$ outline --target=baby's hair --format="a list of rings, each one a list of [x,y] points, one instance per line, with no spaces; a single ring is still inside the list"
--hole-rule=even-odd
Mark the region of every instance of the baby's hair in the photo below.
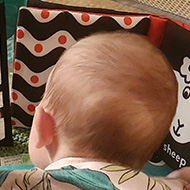
[[[170,125],[175,113],[177,102],[177,82],[174,74],[165,56],[142,36],[126,32],[117,31],[113,32],[97,33],[80,40],[70,48],[64,52],[49,77],[46,88],[42,104],[45,108],[49,110],[56,122],[60,137],[64,136],[68,141],[74,145],[79,154],[98,159],[135,168],[141,168],[148,161],[164,139],[169,130]]]

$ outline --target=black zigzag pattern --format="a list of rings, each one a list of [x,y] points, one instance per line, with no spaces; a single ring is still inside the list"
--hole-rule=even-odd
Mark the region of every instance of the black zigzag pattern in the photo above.
[[[43,86],[38,87],[34,87],[28,84],[20,75],[14,74],[13,77],[13,81],[12,88],[21,92],[29,101],[34,102],[39,102],[41,99],[43,95],[45,88],[45,84],[41,85]]]
[[[88,26],[84,26],[77,22],[71,13],[67,12],[63,12],[59,14],[59,15],[49,22],[45,23],[41,23],[37,21],[29,11],[25,9],[21,9],[20,14],[21,19],[19,21],[18,26],[22,26],[26,29],[38,40],[44,40],[48,38],[58,31],[63,30],[64,30],[70,33],[76,40],[88,35],[92,33],[103,31],[108,31],[123,30],[123,26],[122,28],[113,18],[106,16],[104,16],[100,18],[94,23]],[[149,28],[150,23],[150,19],[148,18],[143,18],[137,25],[131,29],[127,31],[132,32],[138,33],[143,35],[147,35]]]
[[[32,125],[33,116],[28,114],[19,106],[17,104],[11,103],[11,108],[12,114],[11,112],[12,116],[13,117],[20,121],[20,122],[24,124],[24,126],[29,127]]]
[[[47,54],[41,57],[37,57],[32,54],[23,44],[19,43],[17,43],[17,50],[16,59],[20,60],[24,63],[25,63],[28,68],[32,71],[37,73],[45,71],[45,70],[54,65],[55,65],[61,55],[65,49],[66,48],[61,47],[57,47]]]

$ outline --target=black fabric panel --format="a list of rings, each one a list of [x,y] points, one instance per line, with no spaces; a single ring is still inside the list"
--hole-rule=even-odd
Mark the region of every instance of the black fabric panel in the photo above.
[[[164,52],[172,66],[174,70],[175,70],[179,71],[182,64],[183,58],[186,56],[190,57],[190,32],[177,24],[169,20],[168,19],[168,23],[166,29],[165,35],[162,43],[161,50]]]
[[[190,141],[189,143],[181,144],[175,141],[171,135],[172,134],[169,134],[161,146],[161,148],[157,153],[162,159],[163,160],[167,163],[168,166],[175,170],[180,168],[185,166],[183,165],[186,164],[186,166],[190,166]]]
[[[184,58],[190,59],[190,31],[186,30],[175,23],[171,21],[168,21],[161,49],[164,52],[177,74],[178,84],[178,106],[175,118],[171,128],[174,137],[172,137],[171,133],[167,136],[159,150],[157,154],[173,169],[177,169],[186,166],[190,166],[190,136],[189,138],[189,142],[182,142],[182,138],[187,135],[183,132],[185,128],[185,133],[190,132],[190,123],[189,112],[186,110],[190,110],[190,99],[187,98],[188,94],[184,95],[184,89],[190,89],[189,81],[188,83],[185,77],[181,72],[181,67],[184,63]],[[189,78],[190,74],[190,61],[186,69],[186,74]],[[188,91],[185,92],[188,93]]]

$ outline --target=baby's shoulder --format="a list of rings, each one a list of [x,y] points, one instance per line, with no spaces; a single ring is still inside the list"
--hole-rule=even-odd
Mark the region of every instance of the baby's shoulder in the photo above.
[[[73,166],[69,165],[59,169],[47,170],[47,171],[36,167],[32,169],[28,170],[0,170],[0,189],[13,189],[17,190],[24,189],[35,189],[33,190],[42,189],[47,190],[51,189],[53,190],[66,189],[79,190],[77,189],[99,190],[103,190],[107,189],[112,190],[135,190],[139,189],[144,190],[150,189],[155,190],[166,190],[170,189],[175,190],[179,190],[183,189],[181,184],[176,180],[169,180],[161,178],[152,178],[141,172],[131,169],[119,166],[106,166],[98,170],[95,170],[87,168],[77,168]]]

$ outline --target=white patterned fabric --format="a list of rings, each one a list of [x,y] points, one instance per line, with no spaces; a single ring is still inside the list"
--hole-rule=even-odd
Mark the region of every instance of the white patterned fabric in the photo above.
[[[45,170],[38,168],[34,168],[30,170],[15,170],[11,171],[7,170],[0,170],[0,189],[25,190],[29,189],[40,190],[62,190],[66,189],[71,190],[79,189],[86,190],[135,190],[139,189],[144,190],[182,190],[183,186],[181,182],[177,180],[166,179],[162,178],[157,178],[157,179],[149,177],[144,173],[111,163],[107,163],[98,161],[79,158],[65,158],[49,165]]]

